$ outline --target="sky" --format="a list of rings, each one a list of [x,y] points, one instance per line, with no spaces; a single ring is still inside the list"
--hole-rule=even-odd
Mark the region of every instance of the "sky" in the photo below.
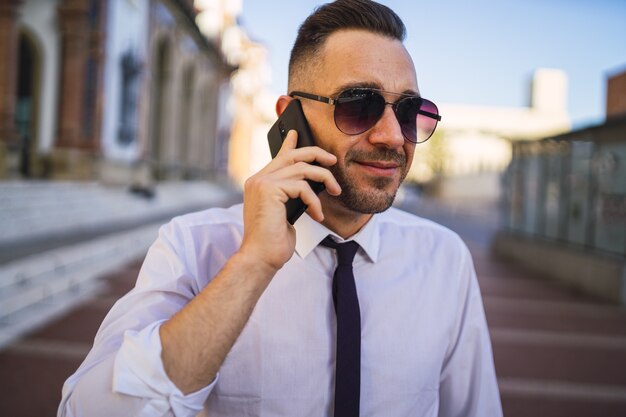
[[[606,80],[608,76],[626,70],[626,0],[411,0],[381,0],[401,17],[408,29],[405,44],[415,63],[420,93],[438,103],[520,107],[529,105],[529,83],[534,70],[540,68],[557,68],[566,72],[568,79],[568,110],[575,128],[601,123],[605,116]],[[272,74],[271,90],[277,94],[285,93],[287,84],[287,65],[290,51],[300,24],[323,1],[303,0],[244,0],[241,22],[251,39],[267,46]]]

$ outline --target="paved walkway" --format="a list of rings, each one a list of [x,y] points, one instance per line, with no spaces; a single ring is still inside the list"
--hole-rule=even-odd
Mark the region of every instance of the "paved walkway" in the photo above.
[[[106,277],[106,290],[94,300],[87,303],[10,345],[0,352],[0,390],[2,397],[0,404],[0,416],[23,417],[46,416],[55,416],[60,399],[61,388],[66,378],[76,370],[90,349],[95,334],[101,322],[116,300],[132,288],[138,272],[141,261],[137,261]]]
[[[538,416],[545,417],[626,416],[626,309],[608,305],[568,291],[506,262],[493,259],[481,239],[467,238],[468,243],[473,254],[482,290],[493,343],[495,361],[506,417]],[[109,275],[105,292],[96,300],[76,309],[39,330],[17,341],[0,352],[0,368],[1,416],[50,416],[55,414],[63,381],[75,370],[87,353],[99,324],[116,299],[132,288],[140,263],[136,261]]]
[[[566,290],[508,263],[494,259],[482,248],[470,245],[479,278],[494,350],[494,356],[505,416],[510,417],[536,416],[551,417],[626,416],[626,309],[608,305]]]

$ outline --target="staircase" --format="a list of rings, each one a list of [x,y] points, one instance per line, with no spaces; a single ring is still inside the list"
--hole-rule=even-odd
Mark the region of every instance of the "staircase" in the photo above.
[[[103,284],[99,278],[145,255],[146,250],[156,238],[159,226],[176,215],[217,205],[228,205],[240,199],[239,194],[227,188],[207,183],[166,183],[156,187],[154,198],[147,198],[122,188],[107,187],[94,183],[17,183],[0,183],[0,304],[0,347],[91,298],[96,297]]]

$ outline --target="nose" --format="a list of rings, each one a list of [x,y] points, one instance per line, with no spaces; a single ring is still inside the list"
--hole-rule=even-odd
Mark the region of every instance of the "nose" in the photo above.
[[[402,134],[400,126],[391,103],[387,103],[383,114],[374,127],[369,132],[369,142],[377,146],[382,146],[391,149],[396,149],[401,148],[404,144],[404,137]]]

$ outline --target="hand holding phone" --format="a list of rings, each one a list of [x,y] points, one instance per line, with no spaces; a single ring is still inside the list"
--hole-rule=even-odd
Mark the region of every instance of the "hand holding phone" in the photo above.
[[[276,157],[289,130],[296,130],[298,134],[298,138],[297,147],[315,146],[312,134],[303,112],[300,101],[293,99],[287,106],[279,118],[270,129],[268,133],[268,140],[272,158]],[[306,211],[307,207],[300,198],[288,200],[286,204],[287,218],[288,222],[293,225],[298,218]],[[307,180],[313,191],[318,194],[326,188],[323,183]]]

